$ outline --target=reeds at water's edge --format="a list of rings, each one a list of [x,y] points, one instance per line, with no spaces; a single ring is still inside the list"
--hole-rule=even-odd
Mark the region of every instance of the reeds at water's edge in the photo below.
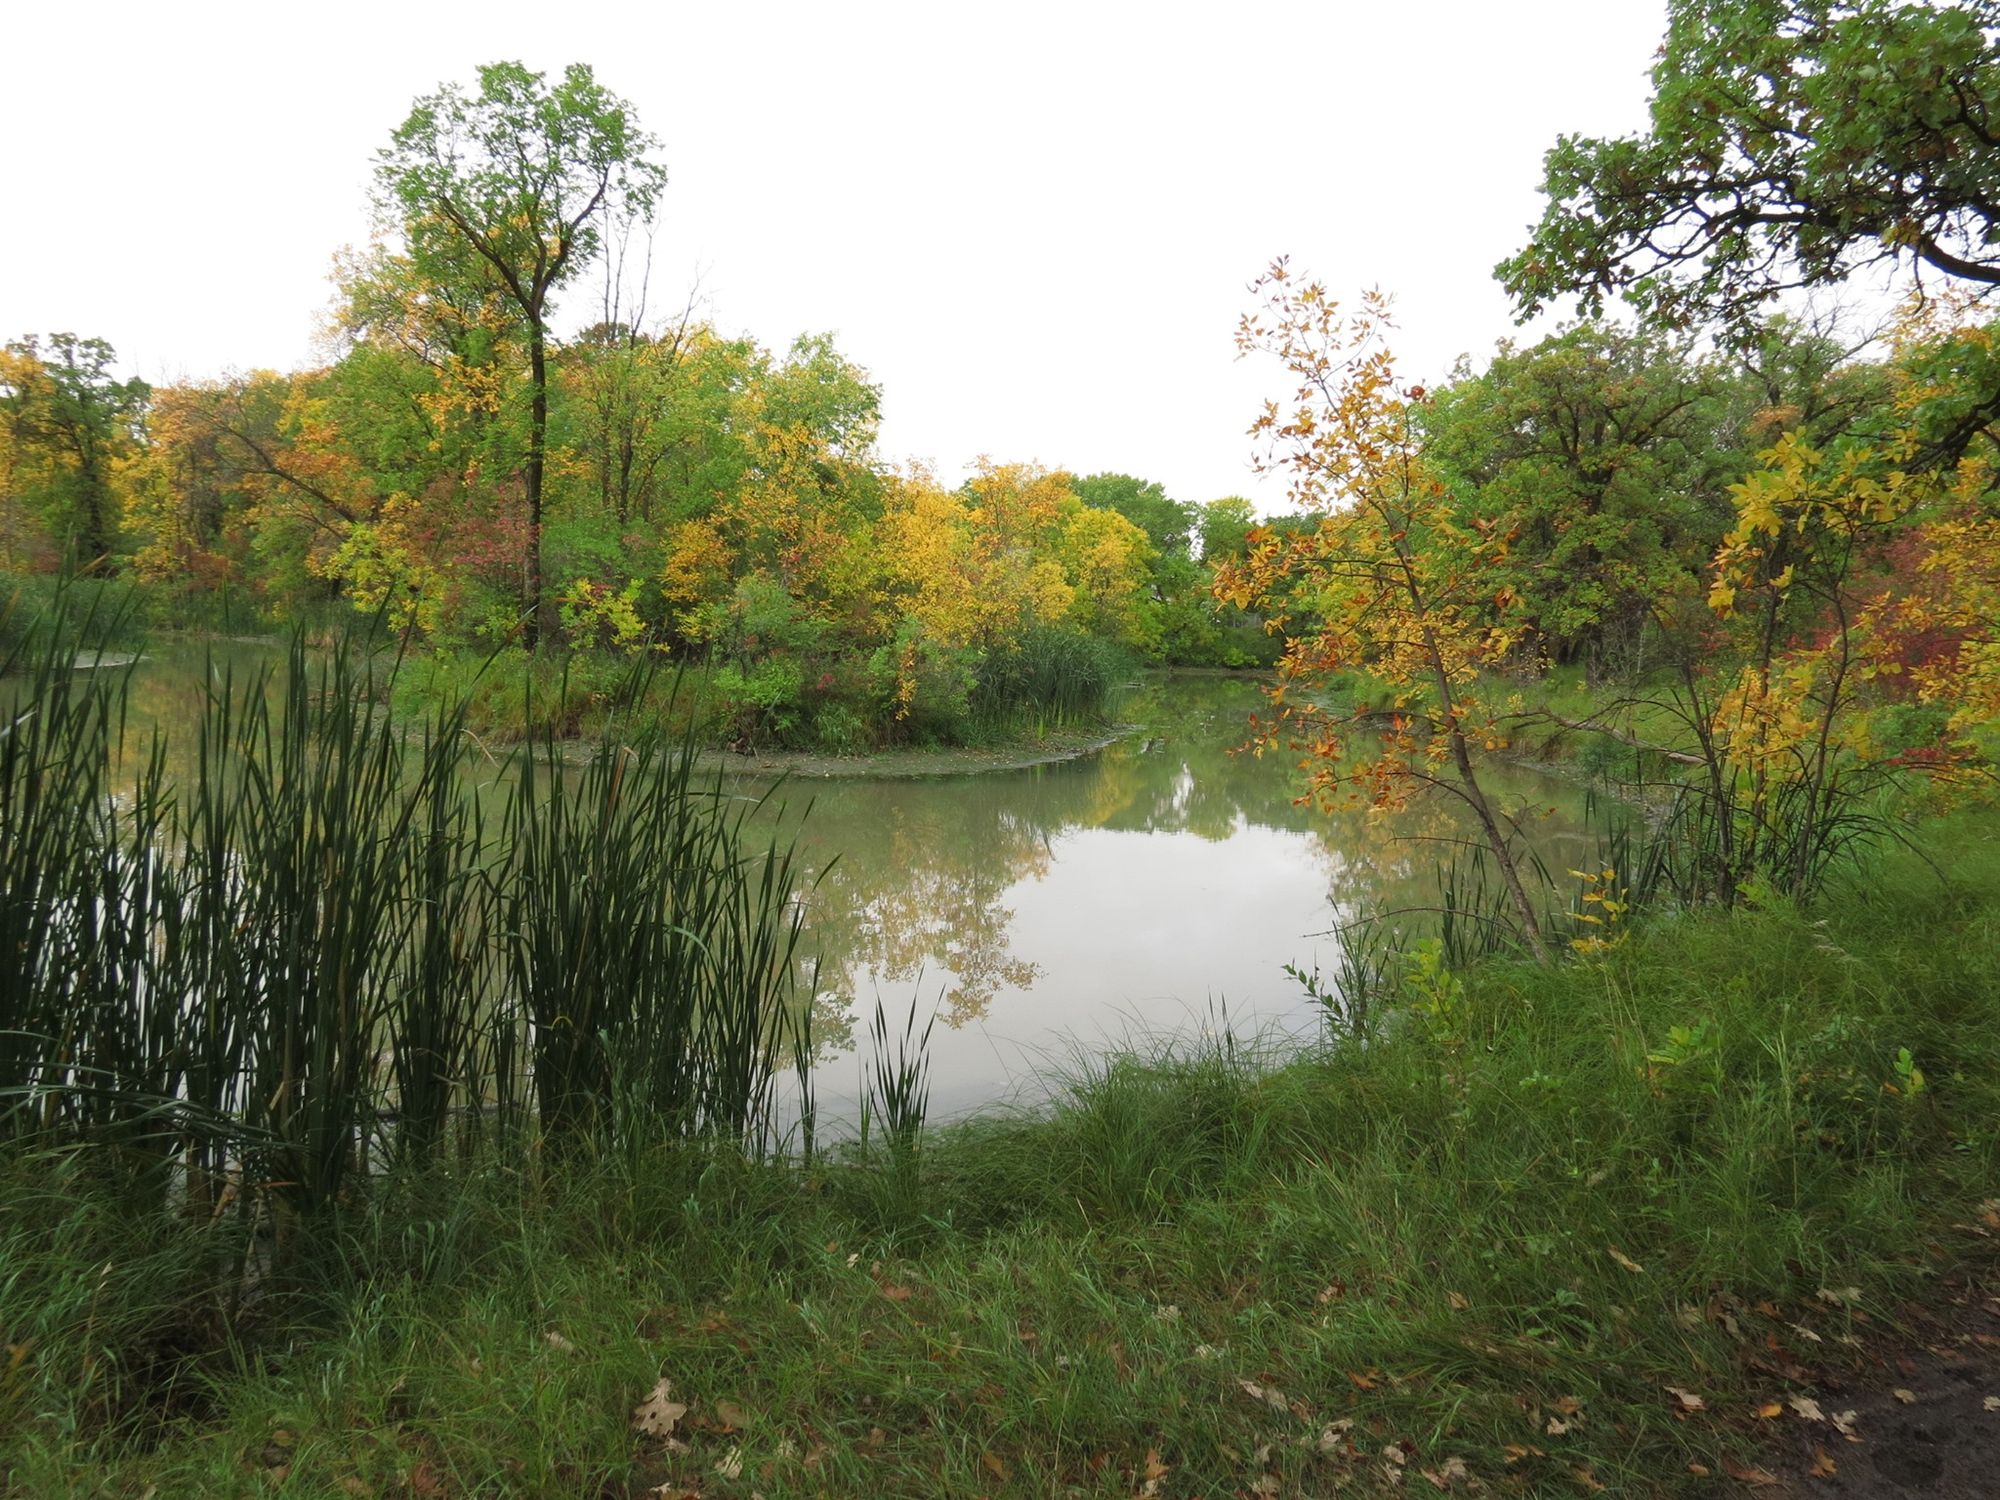
[[[740,796],[697,770],[691,743],[610,731],[575,765],[552,738],[530,742],[475,777],[461,707],[445,706],[416,732],[397,726],[378,708],[401,661],[350,641],[315,654],[296,640],[271,671],[211,678],[186,770],[173,775],[165,744],[125,745],[125,669],[78,669],[76,644],[104,627],[57,604],[0,658],[0,1117],[0,1139],[95,1147],[147,1202],[181,1197],[192,1211],[292,1219],[336,1203],[377,1173],[436,1162],[485,1140],[504,1149],[639,1149],[666,1139],[719,1135],[762,1152],[780,1143],[772,1082],[781,1069],[799,1067],[796,1130],[810,1146],[810,979],[801,975],[801,872],[791,845],[751,826],[765,798]]]

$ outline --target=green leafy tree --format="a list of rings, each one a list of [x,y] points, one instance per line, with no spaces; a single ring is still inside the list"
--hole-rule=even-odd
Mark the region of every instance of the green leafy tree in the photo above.
[[[1838,283],[1858,268],[1906,261],[1959,281],[2000,286],[2000,4],[1993,0],[1914,4],[1899,0],[1671,0],[1668,34],[1654,69],[1650,131],[1623,139],[1563,136],[1546,157],[1546,209],[1530,243],[1496,270],[1525,313],[1559,295],[1577,293],[1590,311],[1614,293],[1676,326],[1715,316],[1743,326],[1784,290]]]
[[[116,352],[105,340],[55,332],[44,342],[33,336],[8,344],[0,361],[0,424],[4,424],[10,486],[36,511],[73,561],[99,565],[111,555],[119,530],[118,466],[135,447],[150,388],[141,379],[119,380],[114,373]]]
[[[1073,492],[1088,506],[1115,511],[1145,531],[1152,545],[1163,556],[1188,553],[1196,507],[1170,499],[1161,484],[1124,474],[1102,473],[1072,481]]]
[[[1503,343],[1485,372],[1464,372],[1422,409],[1426,452],[1450,490],[1462,522],[1493,535],[1505,550],[1488,568],[1502,617],[1526,626],[1529,640],[1560,663],[1583,658],[1594,668],[1640,641],[1653,599],[1690,592],[1733,516],[1723,485],[1740,474],[1727,469],[1721,376],[1657,335],[1589,322],[1569,328],[1527,349]]]
[[[451,83],[420,99],[380,156],[377,172],[381,206],[399,222],[410,259],[421,273],[456,284],[475,272],[495,282],[523,321],[528,353],[529,432],[525,459],[527,639],[532,648],[538,637],[542,602],[541,534],[548,423],[548,323],[554,293],[571,282],[597,257],[607,221],[649,216],[665,181],[664,167],[650,158],[658,143],[639,129],[628,105],[596,83],[590,67],[573,63],[555,85],[517,62],[482,66],[474,95]]]

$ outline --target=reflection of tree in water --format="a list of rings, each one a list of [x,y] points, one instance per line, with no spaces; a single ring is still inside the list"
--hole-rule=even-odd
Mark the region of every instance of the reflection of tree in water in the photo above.
[[[1089,760],[1020,772],[930,781],[833,783],[818,792],[806,836],[814,851],[835,859],[811,896],[810,923],[824,961],[821,977],[827,1013],[850,1011],[862,986],[910,986],[931,975],[942,988],[941,1020],[954,1027],[985,1016],[998,994],[1031,988],[1042,976],[1037,965],[1014,955],[1009,888],[1049,873],[1055,842],[1076,829],[1191,835],[1217,843],[1252,825],[1302,834],[1323,871],[1330,903],[1339,911],[1436,904],[1436,868],[1468,828],[1448,799],[1433,799],[1396,818],[1355,807],[1323,812],[1295,801],[1302,784],[1282,755],[1236,753],[1263,698],[1255,684],[1236,680],[1172,679],[1145,684],[1125,706],[1123,716],[1146,727]],[[908,999],[892,993],[881,996],[892,1011]]]
[[[893,1016],[916,998],[924,1010],[942,989],[941,1021],[953,1027],[983,1018],[1000,994],[1028,990],[1045,977],[1036,964],[1015,954],[1010,888],[1049,874],[1059,840],[1079,829],[1146,834],[1186,834],[1217,844],[1252,826],[1302,835],[1331,902],[1326,925],[1366,912],[1437,904],[1439,866],[1458,852],[1469,827],[1449,797],[1431,797],[1394,816],[1352,806],[1322,812],[1294,801],[1303,785],[1284,753],[1237,753],[1264,698],[1253,681],[1194,677],[1149,680],[1131,694],[1120,716],[1144,728],[1088,760],[1016,772],[936,779],[793,783],[781,793],[792,809],[764,829],[795,830],[804,804],[813,806],[803,825],[804,860],[821,875],[802,895],[809,925],[806,951],[818,955],[814,1029],[824,1053],[852,1043],[856,1001],[871,1005],[877,991]],[[132,730],[138,741],[157,723],[181,755],[191,754],[205,671],[233,667],[239,684],[271,657],[267,649],[220,645],[211,668],[202,649],[166,651],[134,673]],[[1592,858],[1568,817],[1552,826],[1546,816],[1548,783],[1524,773],[1509,789],[1511,806],[1544,813],[1523,819],[1530,840],[1546,849],[1555,837],[1576,842],[1548,860],[1555,870]],[[492,767],[476,767],[476,780],[494,775]]]

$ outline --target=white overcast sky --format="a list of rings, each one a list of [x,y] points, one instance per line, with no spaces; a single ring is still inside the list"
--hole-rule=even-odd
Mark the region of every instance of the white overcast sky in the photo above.
[[[1325,0],[1279,4],[1005,5],[480,3],[18,4],[4,26],[10,145],[0,157],[0,339],[56,329],[107,338],[130,370],[156,381],[312,363],[335,250],[366,240],[373,157],[418,95],[503,57],[548,70],[585,60],[661,140],[670,175],[656,255],[655,307],[699,280],[706,313],[723,329],[781,347],[802,331],[825,331],[884,388],[883,454],[928,459],[953,476],[978,455],[1156,477],[1183,500],[1245,492],[1270,509],[1279,491],[1251,478],[1244,432],[1262,396],[1283,393],[1278,371],[1236,360],[1231,338],[1251,277],[1280,252],[1342,294],[1375,284],[1396,294],[1405,373],[1428,379],[1514,330],[1491,270],[1539,213],[1540,158],[1559,132],[1626,133],[1643,125],[1647,70],[1664,30],[1664,0]]]

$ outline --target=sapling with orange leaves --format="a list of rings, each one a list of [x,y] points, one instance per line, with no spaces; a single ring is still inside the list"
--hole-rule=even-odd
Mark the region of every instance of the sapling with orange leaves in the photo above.
[[[1500,528],[1463,515],[1423,450],[1417,417],[1426,392],[1400,383],[1385,336],[1392,326],[1386,297],[1371,291],[1348,313],[1315,281],[1298,281],[1281,258],[1253,285],[1262,305],[1239,324],[1238,349],[1277,358],[1297,383],[1289,403],[1268,402],[1250,431],[1259,442],[1258,471],[1282,474],[1306,524],[1254,532],[1246,554],[1218,568],[1217,593],[1240,607],[1257,610],[1286,641],[1262,742],[1301,749],[1315,799],[1360,796],[1385,809],[1401,808],[1416,792],[1436,788],[1467,808],[1500,873],[1523,943],[1544,964],[1551,956],[1513,848],[1510,821],[1479,778],[1479,757],[1503,742],[1496,715],[1479,688],[1480,673],[1507,658],[1516,641],[1504,624],[1512,601],[1494,575],[1509,542]],[[1388,685],[1395,704],[1387,724],[1333,713],[1313,696],[1337,673],[1362,671]]]

